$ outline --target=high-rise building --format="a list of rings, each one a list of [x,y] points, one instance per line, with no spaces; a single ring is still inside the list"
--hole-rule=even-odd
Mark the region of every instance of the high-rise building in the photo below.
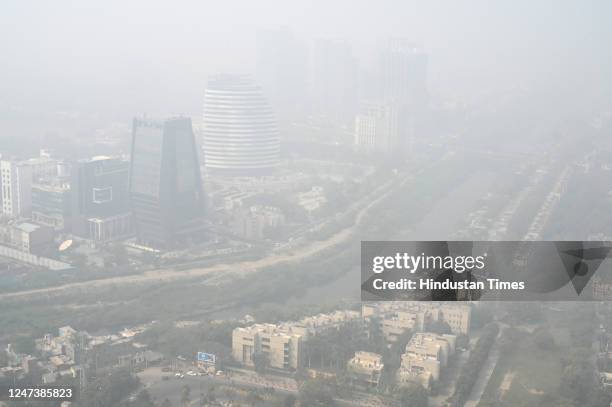
[[[427,103],[427,54],[413,43],[405,39],[392,39],[383,51],[382,61],[383,96],[386,101],[405,105],[412,111],[424,108]]]
[[[21,162],[2,160],[0,163],[0,175],[1,195],[2,213],[7,216],[12,217],[29,217],[31,214],[31,199],[32,177],[31,167],[27,163]]]
[[[394,142],[394,151],[400,152],[412,149],[417,129],[417,123],[425,111],[428,104],[427,75],[427,54],[421,49],[406,39],[394,39],[389,41],[382,54],[382,95],[385,103],[393,104],[397,110],[399,119],[398,124],[398,130]]]
[[[278,114],[281,121],[291,120],[302,113],[306,102],[306,93],[308,78],[308,50],[292,33],[290,29],[286,28],[258,30],[256,37],[256,78],[263,88],[264,93]]]
[[[203,146],[205,167],[208,171],[223,173],[229,175],[254,175],[266,173],[278,165],[280,156],[280,141],[275,117],[269,104],[262,94],[261,88],[251,80],[242,76],[224,75],[211,78],[205,92],[203,124]]]
[[[107,157],[96,157],[90,160],[81,161],[75,164],[72,170],[70,183],[71,197],[72,233],[78,236],[98,242],[104,242],[129,236],[132,232],[132,217],[130,211],[128,189],[128,162],[119,159]]]
[[[394,141],[397,137],[399,120],[397,110],[393,104],[377,103],[367,103],[363,107],[355,119],[355,147],[359,150],[365,152],[389,153],[393,151]]]
[[[341,124],[351,123],[357,109],[358,95],[358,60],[353,56],[350,44],[343,40],[320,39],[315,42],[314,46],[313,69],[313,104],[316,112],[332,119]]]
[[[158,248],[172,248],[188,242],[199,240],[203,237],[203,219],[205,203],[198,158],[191,119],[187,118],[175,118],[160,122],[144,119],[135,119],[133,123],[133,131],[129,188],[137,235],[141,243]]]
[[[32,187],[32,220],[41,225],[49,226],[59,231],[70,230],[71,214],[71,209],[70,188],[69,183],[62,183],[58,182],[53,184],[34,184]]]

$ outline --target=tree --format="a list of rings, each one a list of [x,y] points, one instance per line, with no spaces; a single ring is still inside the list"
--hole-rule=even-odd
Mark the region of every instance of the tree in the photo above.
[[[265,354],[260,352],[257,352],[253,354],[252,359],[254,364],[255,370],[257,373],[261,374],[265,373],[266,370],[269,364],[268,358]]]
[[[492,311],[481,303],[476,305],[472,306],[472,314],[471,323],[472,329],[476,329],[480,328],[493,321],[493,315]]]
[[[281,399],[281,403],[280,406],[283,407],[294,407],[295,404],[297,400],[295,396],[291,394],[287,395],[286,395]]]
[[[212,403],[216,401],[216,396],[215,391],[216,389],[214,385],[212,385],[208,388],[206,396],[206,400],[208,403]]]
[[[299,395],[300,405],[304,407],[333,406],[335,405],[333,387],[328,383],[321,379],[311,379],[302,383],[299,390]]]
[[[188,406],[190,402],[190,395],[191,391],[189,386],[185,385],[182,387],[181,396],[181,404],[184,406]]]
[[[246,399],[247,403],[251,406],[254,406],[260,402],[264,400],[263,399],[257,390],[255,390],[251,389],[247,394]]]
[[[81,405],[92,407],[101,407],[115,405],[122,399],[126,397],[137,389],[139,385],[139,381],[137,377],[133,375],[127,370],[123,369],[119,369],[111,372],[110,374],[101,376],[89,383],[81,395]]]
[[[461,369],[457,379],[454,392],[451,397],[452,403],[459,405],[464,404],[476,381],[478,373],[486,360],[490,350],[497,337],[499,330],[497,323],[491,323],[484,327],[481,335],[471,352],[468,359]]]
[[[399,395],[398,399],[401,407],[428,407],[428,397],[426,389],[421,385],[417,383],[411,383],[402,386],[399,391]]]
[[[435,333],[440,334],[451,334],[452,330],[448,323],[447,323],[443,321],[435,320],[437,321],[432,321],[428,326],[428,330]]]
[[[88,264],[88,260],[86,255],[82,253],[74,252],[76,253],[72,253],[71,258],[73,266],[78,269],[81,270],[86,268]]]
[[[129,406],[138,407],[155,407],[155,403],[153,402],[149,393],[146,389],[139,392],[136,399],[134,403]]]
[[[236,396],[236,392],[233,388],[227,387],[226,389],[225,387],[224,394],[225,396],[229,401],[233,401]]]
[[[167,398],[162,402],[161,407],[172,407],[172,404],[168,398]]]
[[[460,348],[467,349],[469,346],[469,338],[467,335],[463,334],[458,334],[460,335],[457,335],[456,343],[456,347],[462,349]]]
[[[554,348],[556,346],[554,338],[550,331],[547,329],[542,327],[538,329],[534,332],[533,340],[535,344],[541,349],[546,350]]]
[[[120,243],[115,243],[110,247],[110,251],[112,255],[112,261],[118,266],[122,266],[127,264],[129,260],[129,257],[126,249],[124,245]]]

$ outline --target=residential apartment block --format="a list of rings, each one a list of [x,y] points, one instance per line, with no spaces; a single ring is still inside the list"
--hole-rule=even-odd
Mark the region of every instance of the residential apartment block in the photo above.
[[[456,341],[456,335],[441,335],[433,333],[425,333],[421,332],[414,335],[406,346],[405,351],[401,358],[401,365],[397,373],[398,382],[402,383],[413,382],[419,382],[428,389],[432,382],[439,380],[442,369],[447,366],[449,357],[453,355],[455,351]]]

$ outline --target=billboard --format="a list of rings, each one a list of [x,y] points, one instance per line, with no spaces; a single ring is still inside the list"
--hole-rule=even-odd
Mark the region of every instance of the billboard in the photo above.
[[[197,361],[203,363],[211,364],[215,364],[216,360],[216,356],[214,354],[202,352],[198,352],[197,355]]]

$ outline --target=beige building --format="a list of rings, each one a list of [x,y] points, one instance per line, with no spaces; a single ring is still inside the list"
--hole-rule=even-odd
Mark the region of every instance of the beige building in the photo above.
[[[252,206],[245,210],[236,211],[236,215],[232,223],[232,231],[238,235],[250,239],[262,239],[266,237],[269,230],[276,230],[285,225],[285,218],[280,208],[268,206],[255,205],[257,206]]]
[[[10,244],[21,251],[29,253],[38,253],[53,244],[54,232],[52,228],[47,226],[43,226],[27,222],[23,222],[12,225],[10,229]]]
[[[253,354],[260,353],[266,357],[270,367],[280,369],[297,369],[299,364],[302,336],[298,333],[293,332],[291,328],[286,326],[279,326],[272,324],[256,324],[249,327],[234,329],[232,336],[232,353],[234,360],[246,366],[254,367]]]
[[[385,316],[381,321],[381,328],[383,335],[388,342],[396,342],[408,329],[413,330],[422,330],[424,326],[425,313],[421,311],[414,312],[410,311],[396,311]]]
[[[469,305],[457,304],[444,304],[439,306],[427,304],[429,306],[430,320],[435,321],[439,321],[447,323],[450,327],[453,334],[462,334],[466,335],[469,333],[471,320],[471,308]]]
[[[431,382],[439,380],[442,369],[447,366],[449,357],[455,353],[456,335],[441,335],[433,333],[416,333],[406,346],[405,352],[401,358],[401,366],[397,373],[399,383],[404,383],[414,381],[420,382],[424,387],[429,388]]]
[[[281,369],[297,369],[301,362],[301,347],[303,342],[307,341],[309,337],[323,333],[326,329],[334,329],[350,321],[361,321],[361,316],[359,312],[350,310],[341,310],[326,314],[321,314],[304,318],[299,321],[282,323],[277,325],[273,324],[256,324],[246,327],[234,329],[232,336],[232,355],[234,360],[246,366],[254,367],[253,354],[260,353],[267,357],[270,367]]]
[[[369,386],[378,386],[384,365],[382,362],[382,356],[376,353],[361,351],[355,353],[354,357],[347,362],[347,370],[351,378],[357,382]]]
[[[329,329],[336,329],[345,324],[352,321],[361,321],[361,315],[358,311],[346,310],[340,310],[325,314],[319,314],[314,316],[306,317],[296,322],[290,324],[295,328],[303,328],[305,335],[317,335]]]
[[[434,359],[430,359],[426,357],[420,356],[413,354],[404,354],[401,358],[401,365],[397,372],[397,380],[399,384],[414,383],[419,383],[428,390],[431,387],[432,383],[439,379],[440,371],[440,362]]]
[[[425,331],[434,322],[444,322],[448,324],[453,334],[469,334],[471,318],[471,309],[469,305],[459,304],[448,304],[405,302],[382,302],[380,303],[366,303],[362,305],[362,316],[367,321],[377,321],[385,338],[388,342],[394,342],[408,329],[415,331]]]

